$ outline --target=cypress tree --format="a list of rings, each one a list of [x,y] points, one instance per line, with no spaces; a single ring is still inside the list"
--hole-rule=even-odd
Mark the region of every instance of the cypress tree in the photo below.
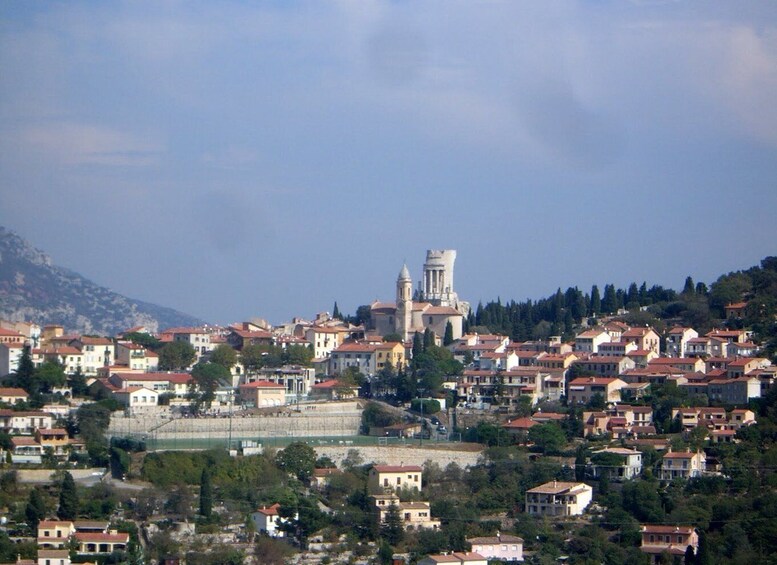
[[[38,524],[46,515],[46,509],[44,501],[40,491],[38,488],[33,488],[30,493],[28,501],[25,510],[25,516],[28,524],[33,533],[37,533]]]
[[[453,343],[454,340],[453,335],[453,328],[452,324],[449,320],[446,325],[443,343],[444,346],[447,346]]]
[[[201,476],[200,488],[199,513],[207,519],[211,517],[212,513],[213,497],[210,473],[208,467],[204,467]]]
[[[593,285],[592,287],[590,299],[590,312],[591,316],[598,316],[601,312],[601,298],[599,290],[597,285]]]
[[[72,476],[69,472],[65,472],[59,495],[59,507],[56,515],[62,520],[75,520],[78,515],[79,502],[76,485]]]

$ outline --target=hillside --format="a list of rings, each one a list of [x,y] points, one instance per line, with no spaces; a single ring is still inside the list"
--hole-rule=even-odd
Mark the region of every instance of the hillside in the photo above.
[[[167,327],[197,325],[203,323],[198,319],[178,311],[125,297],[95,283],[68,269],[54,265],[50,257],[10,230],[0,227],[0,318],[17,321],[26,320],[39,323],[63,325],[67,330],[87,334],[111,335],[134,326],[142,325],[154,330]]]

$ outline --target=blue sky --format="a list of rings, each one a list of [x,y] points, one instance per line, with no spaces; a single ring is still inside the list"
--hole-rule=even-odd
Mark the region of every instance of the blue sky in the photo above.
[[[456,291],[470,302],[544,297],[559,287],[647,282],[680,289],[687,275],[709,284],[721,273],[748,267],[777,250],[777,7],[764,1],[375,2],[2,2],[0,11],[0,222],[48,252],[55,261],[123,294],[175,308],[219,324],[261,316],[275,323],[339,306],[346,313],[377,298],[393,300],[394,282],[404,261],[417,281],[427,248],[457,248]]]

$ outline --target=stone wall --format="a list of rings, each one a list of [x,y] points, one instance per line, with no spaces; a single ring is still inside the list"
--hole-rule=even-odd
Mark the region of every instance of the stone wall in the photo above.
[[[480,455],[481,450],[463,450],[457,445],[447,448],[443,446],[436,446],[432,448],[420,446],[343,446],[314,446],[316,452],[319,457],[327,456],[340,466],[351,450],[358,451],[363,460],[363,464],[416,465],[423,465],[428,459],[434,462],[444,469],[449,463],[455,463],[463,468],[476,464]]]

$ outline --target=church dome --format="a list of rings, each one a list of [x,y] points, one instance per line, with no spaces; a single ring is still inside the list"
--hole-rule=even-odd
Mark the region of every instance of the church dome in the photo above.
[[[406,280],[412,280],[408,269],[406,264],[404,264],[402,269],[399,274],[398,279],[399,281]]]

